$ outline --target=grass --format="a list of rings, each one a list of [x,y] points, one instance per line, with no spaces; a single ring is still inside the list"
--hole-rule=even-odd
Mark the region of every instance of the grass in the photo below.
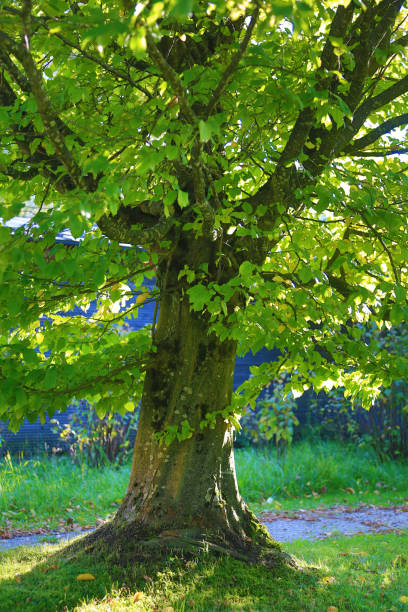
[[[107,562],[98,562],[90,556],[69,557],[61,546],[51,549],[46,546],[33,549],[18,549],[0,554],[0,612],[18,609],[30,612],[152,611],[250,611],[255,612],[328,611],[374,611],[408,610],[408,574],[407,570],[408,536],[383,535],[361,536],[316,542],[299,541],[286,546],[287,550],[299,558],[304,570],[295,572],[287,570],[278,575],[266,568],[252,566],[227,558],[204,557],[183,563],[171,556],[161,563],[138,563],[126,568]],[[77,575],[89,573],[96,579],[89,581],[77,581]]]
[[[129,477],[129,466],[123,466],[119,468],[109,467],[104,470],[75,465],[66,457],[46,457],[20,461],[6,456],[0,463],[0,529],[13,528],[23,528],[27,530],[38,527],[65,529],[73,525],[93,525],[116,510],[125,492]]]
[[[291,448],[283,461],[277,461],[275,453],[267,450],[241,449],[236,453],[236,464],[241,493],[254,510],[274,508],[297,509],[344,502],[354,506],[360,503],[374,503],[378,505],[403,502],[408,495],[408,461],[392,461],[380,462],[373,451],[326,441],[312,444],[308,442],[298,443]]]
[[[278,462],[273,452],[251,449],[239,449],[235,452],[239,486],[243,496],[255,511],[277,509],[294,509],[341,503],[356,505],[362,502],[383,505],[401,503],[408,497],[408,462],[380,462],[372,452],[328,442],[315,443],[302,443],[295,445],[288,453],[284,461]],[[118,468],[111,466],[101,470],[85,466],[74,466],[67,457],[20,460],[7,457],[0,462],[0,530],[23,529],[27,531],[40,527],[64,530],[70,527],[92,525],[105,518],[116,510],[126,489],[130,464]]]

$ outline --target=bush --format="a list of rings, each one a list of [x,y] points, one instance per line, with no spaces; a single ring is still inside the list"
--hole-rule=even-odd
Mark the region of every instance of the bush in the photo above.
[[[58,433],[65,447],[75,463],[79,465],[84,461],[92,467],[99,467],[109,464],[122,464],[127,458],[131,451],[134,434],[137,428],[138,416],[138,410],[132,413],[128,412],[123,416],[115,414],[99,418],[91,407],[85,403],[80,403],[73,415],[70,422],[62,425],[56,418],[51,421],[56,426],[54,432]]]
[[[353,441],[364,447],[372,447],[380,459],[387,459],[408,458],[408,385],[404,380],[393,382],[390,388],[384,390],[382,394],[368,411],[357,405],[353,408],[348,400],[344,396],[341,388],[324,395],[320,395],[311,402],[311,411],[313,415],[313,420],[318,422],[314,429],[324,438],[334,438],[340,442]]]
[[[251,410],[248,406],[241,421],[241,430],[237,438],[238,444],[253,443],[263,446],[275,447],[278,459],[283,455],[292,441],[294,432],[294,427],[299,423],[297,418],[294,413],[296,406],[296,402],[291,393],[285,395],[284,391],[284,387],[287,381],[283,376],[277,381],[269,385],[262,397],[257,403],[255,409]]]

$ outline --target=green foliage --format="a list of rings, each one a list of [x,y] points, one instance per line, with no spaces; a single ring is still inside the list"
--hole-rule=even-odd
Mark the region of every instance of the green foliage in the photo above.
[[[408,457],[407,383],[405,378],[394,380],[388,388],[384,389],[372,405],[366,411],[358,402],[352,406],[343,388],[333,389],[323,395],[311,399],[311,409],[308,418],[313,429],[320,432],[320,435],[334,437],[338,440],[346,441],[350,439],[363,446],[371,446],[381,459],[389,458]],[[370,341],[377,344],[378,350],[385,351],[394,358],[396,364],[401,364],[401,376],[405,375],[403,362],[399,362],[402,356],[406,355],[408,346],[408,332],[405,325],[399,325],[389,329],[377,330],[373,328],[364,331],[362,338],[366,341]]]
[[[286,370],[290,375],[293,396],[311,387],[316,391],[343,385],[350,399],[367,407],[382,389],[408,371],[406,353],[397,360],[374,341],[362,342],[359,324],[398,325],[407,318],[407,176],[400,131],[407,125],[406,6],[384,1],[374,3],[319,1],[260,2],[173,0],[133,5],[127,2],[33,2],[26,5],[10,0],[0,14],[0,216],[3,223],[19,214],[30,200],[36,212],[24,229],[0,227],[0,415],[15,432],[23,422],[63,409],[73,399],[88,399],[99,415],[120,411],[139,400],[145,371],[155,347],[148,329],[119,335],[117,326],[138,308],[127,299],[145,292],[143,277],[159,275],[159,293],[174,292],[178,301],[185,297],[220,340],[237,342],[241,353],[265,347],[281,350],[278,363],[261,367],[221,412],[227,420],[256,398],[263,386]],[[79,241],[75,249],[56,244],[56,235],[67,227]],[[95,298],[98,306],[95,316],[71,315],[74,304],[86,309]],[[166,286],[166,276],[179,277],[181,282]]]
[[[293,442],[294,427],[299,424],[298,420],[294,413],[297,405],[295,400],[290,392],[285,394],[285,387],[287,380],[281,379],[269,385],[266,392],[258,402],[253,410],[248,409],[240,423],[239,440],[247,439],[258,444],[266,444],[270,446],[275,446],[278,457],[284,455],[289,445]]]
[[[68,452],[76,464],[81,465],[84,461],[88,465],[94,467],[101,467],[107,464],[120,465],[129,458],[131,447],[130,436],[137,429],[138,412],[128,413],[124,416],[109,414],[100,418],[93,409],[86,406],[78,406],[67,424],[62,424],[55,418],[51,421],[55,424],[54,431],[59,433],[63,446],[63,451],[68,448]]]

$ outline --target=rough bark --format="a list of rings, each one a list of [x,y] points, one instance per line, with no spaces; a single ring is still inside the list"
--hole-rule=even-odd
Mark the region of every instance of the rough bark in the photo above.
[[[113,522],[91,537],[91,542],[98,538],[105,546],[110,542],[118,553],[130,547],[140,553],[141,549],[155,550],[170,549],[193,553],[204,550],[229,554],[236,558],[276,565],[283,562],[291,564],[291,559],[283,553],[246,505],[239,494],[234,464],[232,428],[219,413],[230,403],[237,344],[230,341],[223,342],[209,334],[207,321],[202,313],[191,313],[187,296],[182,297],[180,289],[163,290],[155,339],[155,351],[145,378],[140,418],[128,491]],[[175,426],[180,433],[183,420],[188,422],[192,430],[191,436],[181,441],[175,439],[167,445],[158,441],[158,434]],[[209,414],[216,415],[210,426],[199,427]]]

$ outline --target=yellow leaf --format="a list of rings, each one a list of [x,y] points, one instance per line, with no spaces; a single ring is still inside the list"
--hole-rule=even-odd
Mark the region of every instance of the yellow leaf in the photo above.
[[[149,295],[149,293],[142,293],[141,295],[140,293],[136,299],[136,305],[140,305],[144,303]]]
[[[77,576],[77,580],[80,581],[90,581],[95,580],[95,578],[92,574],[88,573],[83,573],[85,574],[80,574]]]
[[[338,608],[334,606],[330,606],[328,607],[326,612],[338,612]]]
[[[145,598],[145,594],[142,592],[136,592],[133,599],[135,601],[140,601]]]
[[[408,604],[408,596],[404,595],[402,595],[399,599],[400,602],[403,603]]]

